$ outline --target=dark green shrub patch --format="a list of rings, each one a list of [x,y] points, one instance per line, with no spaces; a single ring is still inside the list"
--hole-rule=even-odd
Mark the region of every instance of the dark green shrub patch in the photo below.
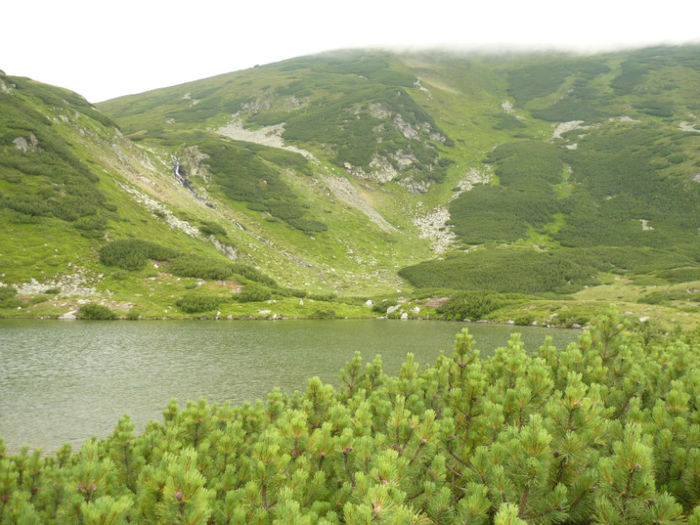
[[[82,236],[90,238],[99,238],[104,236],[104,231],[107,226],[105,218],[101,216],[89,215],[77,219],[74,223],[74,227],[80,231]]]
[[[306,213],[299,199],[280,175],[280,171],[287,168],[284,163],[278,166],[268,161],[268,157],[275,161],[282,163],[289,158],[276,152],[269,153],[272,148],[265,148],[240,142],[207,139],[199,143],[199,147],[208,155],[207,162],[215,180],[225,195],[231,200],[245,202],[250,209],[265,212],[286,222],[296,228],[305,231],[325,231],[321,223],[308,219],[302,219]],[[306,159],[297,154],[289,154],[301,158],[291,164],[298,169],[306,169]]]
[[[496,310],[505,304],[504,299],[497,294],[479,291],[473,291],[460,294],[453,297],[449,300],[438,307],[437,312],[446,319],[455,320],[460,320],[464,319],[477,320]]]
[[[281,287],[275,289],[275,294],[286,297],[292,297],[303,298],[307,297],[308,293],[306,291],[299,289],[285,288]]]
[[[185,313],[197,313],[215,310],[224,300],[224,298],[218,296],[208,295],[201,293],[187,293],[176,300],[176,306]]]
[[[309,294],[307,298],[318,301],[333,301],[337,299],[337,295],[333,293],[330,293],[326,294]]]
[[[647,294],[639,298],[637,302],[647,304],[654,304],[652,305],[667,303],[673,301],[700,302],[700,291],[694,290],[674,290],[672,291],[655,291]]]
[[[208,235],[212,235],[223,238],[227,238],[227,233],[225,229],[219,224],[213,221],[202,221],[199,227],[199,229],[203,234]]]
[[[117,319],[117,314],[107,307],[96,303],[88,303],[80,307],[78,315],[78,319],[91,320],[113,320]]]
[[[304,232],[311,233],[318,233],[323,232],[328,230],[328,226],[324,223],[314,220],[298,218],[294,218],[286,221],[295,228]]]
[[[514,323],[519,326],[528,326],[532,324],[535,319],[534,314],[527,312],[523,312],[518,316],[514,319]]]
[[[568,76],[577,75],[582,79],[587,80],[608,72],[609,68],[603,61],[594,57],[582,59],[568,58],[554,59],[541,63],[537,63],[511,71],[508,76],[509,82],[509,91],[519,105],[523,105],[533,99],[545,96],[555,92]]]
[[[316,309],[310,316],[311,319],[317,319],[321,320],[326,319],[335,319],[336,315],[334,310],[328,309]]]
[[[100,249],[100,261],[107,266],[116,266],[126,270],[136,270],[141,269],[145,266],[148,259],[164,261],[176,256],[178,252],[149,241],[134,239],[125,239],[111,242]]]
[[[568,254],[539,252],[531,249],[510,249],[492,248],[479,250],[465,254],[456,254],[443,260],[429,261],[401,269],[398,274],[416,287],[439,287],[463,290],[483,290],[506,293],[516,293],[535,294],[545,292],[564,293],[575,290],[587,283],[594,281],[594,277],[598,270],[592,266],[580,263]]]
[[[678,283],[683,282],[696,281],[700,280],[700,267],[685,267],[681,268],[678,268],[656,272],[658,276],[670,282]]]
[[[272,296],[272,292],[269,288],[253,283],[246,285],[240,293],[234,296],[234,299],[240,302],[259,302],[269,300]]]
[[[22,305],[22,303],[20,300],[16,299],[17,289],[11,286],[0,286],[0,308],[15,308]]]
[[[277,283],[270,277],[264,274],[251,266],[241,263],[236,262],[231,264],[233,273],[251,281],[254,281],[273,288],[277,288]]]
[[[192,255],[181,255],[176,257],[170,262],[169,269],[175,275],[182,277],[194,277],[204,279],[210,279],[223,280],[229,278],[233,273],[233,265],[225,261]]]

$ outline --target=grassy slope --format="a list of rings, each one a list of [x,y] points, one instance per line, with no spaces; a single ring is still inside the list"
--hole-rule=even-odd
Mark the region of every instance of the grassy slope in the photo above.
[[[194,224],[212,220],[223,227],[226,242],[237,247],[240,259],[261,268],[283,285],[319,293],[382,296],[387,304],[406,294],[415,297],[399,313],[419,305],[427,295],[454,295],[453,288],[501,290],[506,274],[516,290],[534,295],[491,312],[485,317],[509,321],[525,303],[539,322],[553,322],[561,308],[580,311],[566,318],[586,321],[590,307],[612,300],[624,302],[628,311],[642,316],[651,310],[669,309],[691,325],[698,306],[693,294],[698,277],[698,183],[692,180],[698,169],[697,133],[678,130],[682,120],[696,126],[699,77],[696,47],[654,49],[588,57],[557,55],[487,57],[423,53],[399,55],[370,52],[343,52],[300,58],[101,103],[99,109],[119,124],[126,138],[117,137],[109,122],[96,122],[98,141],[76,135],[75,123],[64,130],[87,161],[90,157],[102,192],[118,204],[120,220],[107,219],[107,238],[131,236],[157,240],[179,235],[181,249],[214,255],[212,246],[167,228],[163,221],[124,196],[116,182],[124,178]],[[98,288],[108,288],[123,304],[150,295],[137,306],[147,315],[178,315],[173,303],[182,291],[182,282],[151,269],[119,280],[95,260],[98,241],[78,238],[58,219],[47,217],[41,225],[13,225],[6,234],[11,258],[31,263],[22,271],[12,265],[10,283],[65,270],[70,250],[91,264],[92,273],[108,275]],[[284,142],[313,153],[317,160],[252,143],[231,141],[215,131],[235,120],[250,130],[284,123]],[[450,209],[451,221],[442,228],[457,235],[446,258],[432,252],[412,220],[442,206]],[[384,231],[363,213],[334,195],[325,177],[344,180],[397,231]],[[25,247],[24,231],[37,232],[40,227],[55,233],[54,267],[41,261],[39,242]],[[472,167],[495,174],[491,181],[453,198],[455,188]],[[171,155],[177,155],[195,190],[214,206],[207,206],[173,180]],[[309,315],[309,307],[280,297],[274,313]],[[269,307],[229,305],[221,315],[254,314]],[[581,119],[580,127],[551,138],[558,122]],[[374,158],[393,169],[394,181],[380,181]],[[363,308],[328,305],[344,315],[377,315]],[[543,289],[527,288],[537,278],[549,284]],[[124,153],[115,157],[113,143],[118,142]],[[226,293],[209,282],[210,293]],[[544,250],[549,266],[538,262]],[[436,314],[428,306],[419,315]]]
[[[223,260],[217,249],[195,230],[194,235],[172,227],[167,220],[172,214],[196,227],[203,221],[217,221],[225,225],[227,243],[237,247],[244,261],[250,263],[275,261],[266,268],[294,271],[299,265],[279,256],[278,251],[222,220],[222,214],[191,198],[190,194],[173,180],[167,160],[160,154],[145,153],[126,140],[104,115],[97,114],[104,122],[92,118],[95,110],[75,94],[30,81],[3,76],[2,82],[12,90],[0,97],[4,115],[17,116],[3,120],[0,192],[1,197],[0,268],[2,282],[20,289],[19,296],[0,304],[0,313],[5,316],[56,316],[77,309],[82,301],[93,300],[105,304],[123,314],[132,308],[146,316],[184,316],[175,306],[176,299],[198,284],[197,279],[172,277],[152,264],[139,272],[128,272],[101,264],[98,256],[100,248],[110,239],[135,238],[154,241],[183,252]],[[96,204],[79,217],[67,217],[61,210],[60,195],[70,194],[80,183],[90,188]],[[126,192],[125,188],[151,195],[161,208],[154,213]],[[257,316],[262,307],[252,303],[238,309],[224,308],[225,315]],[[230,284],[209,281],[204,286],[210,293],[231,295]],[[31,171],[23,172],[17,169],[16,159],[33,163]],[[92,230],[79,229],[84,218],[97,223],[98,227]],[[29,147],[22,152],[13,141],[22,136]],[[59,288],[59,295],[38,293],[51,288]],[[25,284],[33,279],[40,284],[33,289],[27,288]],[[85,105],[84,112],[77,111],[75,101]],[[316,310],[307,308],[302,314],[312,316]],[[39,139],[32,148],[30,133]],[[42,207],[42,203],[55,201],[56,206]],[[80,285],[80,290],[70,291],[71,285]],[[336,308],[340,315],[350,308]]]

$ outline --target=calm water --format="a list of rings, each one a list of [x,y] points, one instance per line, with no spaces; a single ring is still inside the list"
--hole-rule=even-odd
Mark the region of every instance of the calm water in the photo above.
[[[140,430],[150,418],[161,420],[161,414],[171,397],[182,401],[204,397],[211,401],[241,403],[264,397],[275,385],[287,392],[304,389],[307,378],[317,375],[326,382],[337,384],[338,372],[358,349],[367,361],[381,353],[386,373],[396,373],[408,352],[413,352],[418,364],[432,364],[441,351],[450,352],[455,334],[464,326],[468,326],[483,356],[504,345],[512,332],[521,332],[528,350],[536,350],[550,334],[556,347],[563,347],[579,335],[578,331],[424,321],[413,322],[376,320],[257,322],[175,321],[121,322],[19,321],[0,320],[0,433],[11,453],[25,443],[51,452],[68,441],[75,447],[93,435],[103,437],[111,433],[121,415],[128,412]]]

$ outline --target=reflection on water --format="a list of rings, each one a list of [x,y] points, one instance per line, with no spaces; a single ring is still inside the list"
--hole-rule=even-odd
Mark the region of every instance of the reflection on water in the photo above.
[[[111,433],[121,415],[127,412],[140,430],[150,418],[161,420],[161,412],[172,397],[182,401],[204,397],[210,401],[240,403],[265,397],[274,386],[288,392],[303,389],[308,378],[317,374],[323,381],[336,384],[339,371],[357,350],[369,361],[380,352],[386,373],[396,373],[408,352],[412,352],[419,364],[432,364],[441,351],[449,353],[456,333],[465,325],[470,329],[483,356],[506,344],[511,332],[521,332],[528,351],[535,351],[549,334],[558,348],[564,346],[578,337],[579,331],[428,321],[396,321],[374,320],[265,322],[255,321],[172,321],[116,322],[15,321],[1,320],[0,325],[0,435],[12,453],[25,443],[51,451],[68,442],[75,446],[94,435],[102,437]]]

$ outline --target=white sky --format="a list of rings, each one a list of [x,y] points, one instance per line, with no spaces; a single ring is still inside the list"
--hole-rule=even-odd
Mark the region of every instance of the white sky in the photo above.
[[[350,2],[334,0],[118,0],[7,0],[0,10],[0,69],[11,75],[20,75],[72,89],[94,102],[316,52],[348,47],[428,47],[520,49],[552,48],[579,51],[605,50],[663,43],[670,44],[700,42],[700,0],[468,0],[354,0]]]

